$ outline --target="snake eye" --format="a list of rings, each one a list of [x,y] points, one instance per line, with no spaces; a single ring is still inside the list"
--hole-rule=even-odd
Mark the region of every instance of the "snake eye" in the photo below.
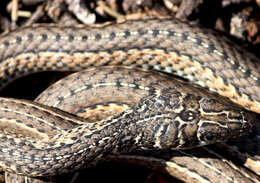
[[[214,141],[215,137],[212,135],[207,135],[204,137],[207,141],[211,142],[209,141]]]
[[[229,137],[229,133],[227,128],[223,127],[220,126],[216,124],[211,122],[206,122],[206,121],[199,127],[198,132],[198,137],[201,142],[205,145],[214,143],[220,141],[224,141]]]
[[[217,142],[218,135],[214,134],[204,131],[205,132],[201,132],[200,135],[200,137],[199,138],[202,143],[203,141],[203,144],[209,144]]]

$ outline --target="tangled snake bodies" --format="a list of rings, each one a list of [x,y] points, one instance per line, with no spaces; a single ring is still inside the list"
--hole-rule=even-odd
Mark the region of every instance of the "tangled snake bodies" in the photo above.
[[[214,32],[181,22],[175,19],[147,19],[149,20],[129,21],[122,23],[104,26],[99,28],[79,27],[61,27],[53,25],[41,25],[24,28],[7,34],[1,37],[0,44],[0,62],[1,74],[0,72],[1,85],[3,86],[13,79],[32,72],[51,70],[59,71],[64,70],[80,70],[91,66],[112,65],[133,65],[145,68],[151,68],[175,74],[184,77],[227,97],[246,108],[255,112],[260,112],[259,106],[260,90],[259,88],[260,78],[259,70],[260,68],[258,60],[253,56],[245,52],[223,37],[219,38]]]
[[[61,123],[64,121],[78,123],[84,123],[84,121],[55,110],[34,103],[1,98],[1,112],[3,124],[3,132],[0,139],[1,153],[1,162],[3,167],[8,167],[7,170],[26,175],[35,176],[49,176],[71,171],[79,168],[87,164],[92,164],[101,159],[106,153],[117,153],[128,152],[137,149],[171,149],[188,148],[205,145],[235,137],[240,135],[249,129],[254,119],[245,111],[234,104],[232,107],[229,103],[225,103],[225,97],[221,103],[217,102],[215,97],[201,90],[195,88],[191,88],[172,79],[168,81],[164,81],[160,76],[154,77],[156,83],[150,83],[145,86],[140,86],[133,82],[129,83],[126,79],[135,76],[139,76],[136,78],[147,78],[147,73],[142,73],[121,69],[106,70],[102,73],[91,70],[87,73],[94,77],[97,72],[97,83],[88,83],[89,77],[84,81],[84,72],[78,74],[81,76],[76,77],[75,82],[85,84],[76,90],[70,88],[70,92],[76,95],[82,96],[81,90],[101,87],[103,91],[110,91],[107,89],[115,84],[118,88],[130,85],[134,88],[144,88],[144,90],[150,90],[148,96],[144,98],[130,109],[125,111],[114,117],[93,123],[81,125],[70,130],[61,132],[50,138],[44,138],[39,141],[28,140],[26,137],[13,138],[13,134],[18,128],[17,127],[27,125],[26,127],[21,128],[29,133],[45,133],[43,129],[39,129],[31,125],[21,124],[21,120],[28,121],[30,120],[30,124],[39,124],[41,127],[45,123],[54,128],[52,121]],[[9,122],[10,127],[15,122],[17,128],[12,130],[11,136],[5,129]],[[160,89],[153,88],[153,85],[165,86]],[[106,75],[113,75],[114,72],[116,77],[112,78]],[[81,97],[76,97],[82,101]],[[8,113],[8,117],[3,117]],[[157,84],[160,80],[161,84]]]
[[[65,69],[65,70],[73,68],[86,67],[93,65],[121,64],[130,65],[139,65],[143,67],[152,67],[166,71],[171,72],[178,69],[177,74],[183,75],[192,80],[198,81],[198,78],[203,79],[207,86],[213,90],[217,90],[220,94],[224,94],[248,108],[257,112],[259,88],[258,81],[257,63],[244,64],[251,57],[245,57],[233,47],[225,52],[221,46],[227,47],[224,39],[222,46],[212,34],[207,32],[212,38],[209,42],[203,35],[204,32],[199,29],[201,33],[187,33],[188,29],[196,30],[196,28],[174,20],[150,20],[146,21],[139,21],[111,26],[100,29],[90,29],[87,31],[82,28],[66,28],[62,31],[56,27],[36,27],[35,30],[31,29],[24,29],[21,33],[20,31],[6,35],[14,39],[8,40],[3,37],[1,46],[6,48],[5,52],[1,52],[2,60],[2,70],[3,84],[9,81],[9,79],[25,74],[29,71]],[[69,143],[74,134],[72,129],[72,133],[59,136],[66,140],[60,141],[54,138],[54,143],[49,142],[52,146]],[[224,59],[225,68],[230,69],[234,75],[227,71],[223,71],[217,63],[222,59]],[[210,131],[216,130],[216,140],[213,136],[214,141],[219,139],[224,133],[217,128],[213,127]],[[241,120],[241,113],[233,112],[229,117]],[[97,130],[101,124],[84,125]],[[157,99],[161,95],[155,95],[147,101]],[[16,101],[12,101],[6,108],[16,105]],[[211,56],[214,56],[215,63],[209,61]],[[49,173],[44,172],[43,175],[50,175],[57,170],[53,170],[53,172]],[[76,36],[70,32],[76,29]],[[244,123],[238,123],[231,127],[236,129],[238,124]],[[219,118],[223,123],[223,113]],[[148,147],[150,147],[151,139],[148,139]],[[145,24],[149,24],[149,28],[145,29]],[[5,151],[10,155],[9,148]],[[199,102],[199,99],[195,97],[194,100]],[[193,139],[191,145],[197,141]],[[174,39],[168,39],[170,35]],[[239,74],[239,78],[233,76]],[[82,128],[85,130],[83,126],[74,129]],[[34,110],[38,108],[33,105]],[[198,142],[205,144],[202,140]],[[62,157],[57,154],[58,159]],[[235,60],[240,60],[236,64]],[[229,116],[226,112],[224,116]],[[167,106],[164,110],[168,111]],[[6,113],[7,109],[2,111]],[[247,119],[243,117],[242,121]],[[110,40],[109,44],[105,43]],[[36,174],[41,175],[38,171]],[[172,25],[175,29],[171,29]],[[140,107],[144,105],[145,101]]]

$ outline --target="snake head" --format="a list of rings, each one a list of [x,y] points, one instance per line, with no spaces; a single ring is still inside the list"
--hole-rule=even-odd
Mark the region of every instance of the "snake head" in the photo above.
[[[185,149],[192,148],[200,146],[207,145],[219,142],[223,142],[231,138],[237,137],[249,131],[256,116],[254,113],[247,111],[241,107],[222,97],[217,98],[213,96],[210,97],[206,96],[198,96],[189,94],[191,95],[182,96],[182,100],[179,101],[181,106],[178,110],[174,110],[177,114],[172,123],[175,127],[174,133],[170,132],[166,135],[164,135],[164,144],[170,144],[170,140],[172,143],[172,149]],[[170,138],[175,133],[175,138],[170,139]]]
[[[251,127],[255,115],[234,104],[230,101],[225,101],[223,97],[211,97],[200,95],[190,94],[172,93],[164,93],[158,96],[150,96],[145,99],[136,111],[140,112],[139,116],[145,124],[142,129],[143,137],[138,136],[144,141],[141,144],[148,148],[171,149],[187,149],[219,142],[223,142],[231,138],[239,136],[248,131]]]
[[[201,119],[198,124],[197,138],[201,145],[205,145],[225,141],[231,138],[237,137],[247,132],[251,129],[253,121],[255,120],[256,115],[234,104],[229,104],[223,103],[211,98],[212,99],[202,99],[200,102],[200,107]]]

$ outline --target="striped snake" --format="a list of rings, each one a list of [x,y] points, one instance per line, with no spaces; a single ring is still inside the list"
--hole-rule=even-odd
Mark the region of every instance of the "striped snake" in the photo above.
[[[78,126],[74,124],[85,120],[58,110],[35,103],[21,100],[1,98],[1,119],[14,125],[10,131],[2,130],[1,139],[1,164],[6,170],[30,176],[53,175],[79,168],[87,163],[96,163],[106,151],[115,153],[123,151],[128,151],[140,148],[178,148],[199,146],[225,140],[233,136],[237,136],[248,130],[251,121],[255,118],[254,114],[248,112],[233,104],[227,103],[226,98],[219,98],[220,102],[216,101],[216,97],[212,94],[204,94],[204,90],[193,88],[185,84],[178,84],[169,80],[171,84],[160,90],[152,90],[150,95],[144,98],[133,107],[116,116],[103,121]],[[130,21],[118,24],[110,25],[100,28],[44,26],[40,25],[21,29],[2,36],[0,43],[0,57],[1,63],[0,82],[2,87],[14,79],[28,73],[49,70],[80,70],[91,66],[112,65],[131,65],[138,66],[148,69],[152,68],[182,76],[229,98],[249,110],[259,113],[259,62],[251,55],[244,52],[224,38],[220,41],[215,33],[175,20],[152,20]],[[55,131],[54,124],[62,121],[74,128],[64,132],[61,128],[59,133],[50,138],[46,136],[46,132],[38,127],[43,123],[49,123],[49,131]],[[21,131],[22,136],[14,136],[12,131]],[[32,136],[41,137],[42,141],[34,141]],[[121,143],[126,142],[127,148],[120,148]],[[25,120],[20,119],[30,119],[36,123]],[[176,123],[170,123],[173,118]],[[187,103],[188,98],[193,102]],[[177,86],[183,86],[185,90],[180,88]],[[65,166],[64,162],[71,162]],[[188,110],[183,106],[189,106]],[[190,119],[193,123],[187,123]],[[16,144],[20,149],[15,148]],[[122,131],[123,135],[118,132]],[[5,125],[1,128],[5,129]]]

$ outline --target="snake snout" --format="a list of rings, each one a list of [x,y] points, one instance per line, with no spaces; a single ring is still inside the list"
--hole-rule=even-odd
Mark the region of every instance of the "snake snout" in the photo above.
[[[242,108],[241,110],[235,109],[231,109],[233,110],[218,112],[220,113],[216,113],[209,115],[209,114],[204,116],[205,119],[201,124],[198,129],[198,138],[201,143],[201,145],[205,145],[210,144],[217,142],[222,142],[228,140],[228,139],[240,136],[250,130],[252,125],[252,121],[254,121],[254,115],[249,112],[245,111]]]

